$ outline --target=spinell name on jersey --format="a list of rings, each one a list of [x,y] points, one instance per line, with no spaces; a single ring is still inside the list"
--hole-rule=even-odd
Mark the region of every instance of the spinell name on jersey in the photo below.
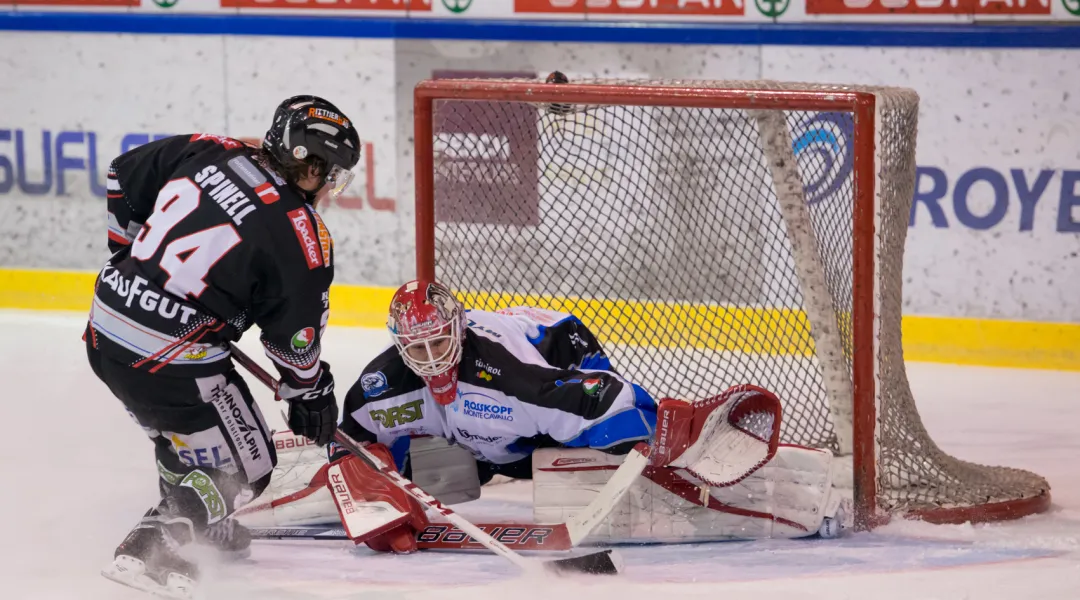
[[[242,190],[214,165],[208,165],[195,175],[195,180],[198,185],[205,190],[216,185],[208,192],[211,197],[231,218],[236,225],[240,226],[244,217],[257,208]]]

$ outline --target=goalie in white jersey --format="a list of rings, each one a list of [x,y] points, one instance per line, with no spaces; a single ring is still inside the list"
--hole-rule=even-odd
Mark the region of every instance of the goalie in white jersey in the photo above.
[[[347,396],[341,429],[403,469],[411,436],[437,436],[468,450],[476,459],[481,481],[498,472],[513,477],[534,477],[536,512],[541,519],[559,521],[583,506],[635,445],[652,452],[653,465],[594,536],[597,541],[679,541],[760,537],[795,537],[816,533],[824,515],[834,515],[837,507],[831,493],[831,453],[799,448],[777,458],[781,403],[769,391],[740,385],[701,403],[664,399],[659,434],[657,430],[658,404],[647,391],[618,374],[590,330],[571,314],[530,307],[516,307],[494,312],[465,309],[447,288],[435,282],[412,281],[398,290],[391,303],[388,326],[395,342],[368,365]],[[331,455],[330,487],[349,536],[377,550],[415,551],[414,533],[427,525],[421,507],[356,458],[341,450]],[[779,480],[799,481],[780,498],[774,492]],[[771,486],[768,496],[755,499],[751,486]],[[714,500],[728,492],[731,503]]]

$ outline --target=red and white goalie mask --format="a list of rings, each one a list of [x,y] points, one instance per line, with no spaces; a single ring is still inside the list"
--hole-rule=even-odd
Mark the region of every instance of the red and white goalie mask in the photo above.
[[[388,320],[388,327],[395,344],[406,365],[424,380],[437,402],[443,405],[450,405],[455,400],[458,377],[458,366],[462,357],[465,326],[465,312],[463,306],[446,287],[438,283],[419,280],[414,280],[398,289],[391,302]]]

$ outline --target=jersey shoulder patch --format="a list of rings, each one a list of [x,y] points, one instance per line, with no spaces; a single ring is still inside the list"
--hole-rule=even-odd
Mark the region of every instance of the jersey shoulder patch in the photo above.
[[[409,369],[401,358],[396,347],[391,345],[369,363],[356,383],[360,388],[365,398],[371,400],[403,394],[423,388],[425,383]]]

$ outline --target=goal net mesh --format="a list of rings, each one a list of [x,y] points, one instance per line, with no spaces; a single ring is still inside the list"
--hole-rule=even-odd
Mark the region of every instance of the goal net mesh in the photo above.
[[[850,427],[851,397],[839,398],[826,384],[830,370],[850,380],[853,360],[853,113],[785,109],[775,113],[802,188],[799,212],[784,214],[767,154],[760,113],[745,110],[586,104],[435,100],[433,123],[436,278],[454,288],[468,308],[492,310],[527,302],[577,315],[605,345],[615,369],[659,397],[701,400],[737,383],[752,383],[774,391],[783,400],[782,442],[851,453],[839,431]],[[870,91],[878,95],[875,273],[878,298],[877,349],[859,348],[877,363],[877,504],[887,511],[972,505],[1036,496],[1049,488],[1041,477],[1024,471],[971,464],[942,453],[924,430],[907,382],[900,335],[903,249],[913,191],[918,98],[909,90],[743,82],[634,82],[634,85]],[[807,283],[797,264],[809,259],[824,276],[830,319],[815,326],[836,331],[840,353],[822,354],[807,307]],[[808,247],[793,243],[792,228],[803,228],[815,239]]]

